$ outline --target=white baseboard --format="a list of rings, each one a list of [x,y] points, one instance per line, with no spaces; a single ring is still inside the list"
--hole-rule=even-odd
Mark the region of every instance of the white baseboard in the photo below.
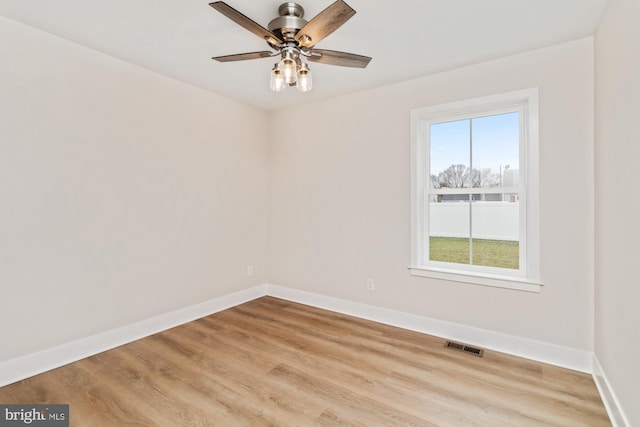
[[[0,363],[0,387],[99,353],[243,303],[267,295],[276,297],[374,321],[470,344],[481,347],[588,373],[592,372],[592,353],[588,352],[482,329],[382,308],[275,285],[264,284],[149,319],[15,359]]]
[[[626,416],[608,380],[595,354],[593,357],[593,377],[608,414],[613,427],[632,427]]]
[[[279,286],[268,284],[267,289],[268,295],[378,322],[481,347],[514,355],[521,357],[587,373],[592,373],[592,356],[591,352],[528,339],[473,327],[416,315],[391,310]]]
[[[248,289],[230,294],[129,325],[101,333],[15,359],[0,363],[0,387],[65,365],[119,346],[226,309],[260,297],[266,295],[266,285],[260,285]]]

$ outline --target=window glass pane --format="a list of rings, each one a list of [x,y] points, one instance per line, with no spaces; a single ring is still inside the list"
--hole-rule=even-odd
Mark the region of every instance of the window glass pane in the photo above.
[[[470,120],[454,121],[434,124],[430,125],[430,175],[432,188],[470,188],[470,181]]]
[[[515,269],[519,269],[519,202],[516,194],[507,194],[498,193],[490,194],[474,195],[472,205],[471,209],[472,221],[472,255],[474,265]]]
[[[431,261],[436,261],[466,264],[470,264],[470,223],[469,218],[470,212],[469,195],[440,195],[430,195],[429,210],[429,257]]]
[[[519,155],[519,112],[510,113],[481,117],[472,119],[472,164],[473,168],[472,179],[472,186],[476,188],[509,187],[518,185]]]

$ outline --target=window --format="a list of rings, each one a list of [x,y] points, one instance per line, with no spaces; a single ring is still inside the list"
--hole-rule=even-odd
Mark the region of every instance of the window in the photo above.
[[[537,88],[419,109],[412,111],[412,254],[411,273],[415,275],[531,291],[540,291],[539,265],[538,186]]]

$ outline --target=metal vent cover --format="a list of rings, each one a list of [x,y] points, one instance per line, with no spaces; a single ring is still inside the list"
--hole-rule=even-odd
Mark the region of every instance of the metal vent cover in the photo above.
[[[454,342],[450,341],[446,341],[443,347],[463,352],[479,357],[483,357],[484,349],[477,348],[464,344]]]

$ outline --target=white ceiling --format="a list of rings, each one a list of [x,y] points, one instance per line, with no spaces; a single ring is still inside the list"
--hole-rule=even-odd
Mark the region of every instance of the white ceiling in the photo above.
[[[0,14],[129,62],[265,110],[274,110],[337,96],[537,48],[592,35],[607,0],[437,0],[346,0],[358,12],[342,27],[318,44],[318,48],[344,51],[374,57],[367,69],[355,69],[311,63],[315,87],[310,93],[299,93],[292,88],[284,93],[273,93],[268,89],[269,73],[275,59],[222,63],[211,60],[212,56],[268,50],[265,42],[208,6],[208,0],[1,0]],[[264,26],[276,15],[281,0],[225,0],[228,4]],[[308,21],[334,0],[299,0],[305,9],[305,17]]]

